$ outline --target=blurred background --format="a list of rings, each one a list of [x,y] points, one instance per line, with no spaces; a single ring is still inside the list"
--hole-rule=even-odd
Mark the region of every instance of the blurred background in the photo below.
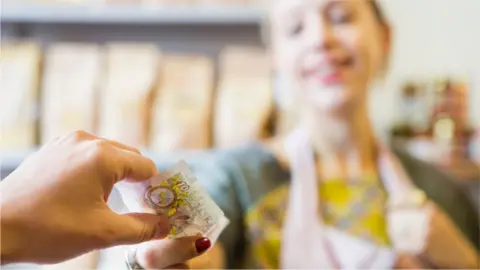
[[[269,54],[266,4],[261,0],[48,0],[27,1],[18,0],[1,0],[0,105],[0,174],[2,179],[18,166],[23,159],[46,141],[73,130],[81,129],[140,148],[150,157],[180,150],[193,151],[212,148],[228,148],[288,132],[295,122],[287,110],[289,99],[286,83],[272,69]],[[393,28],[393,48],[387,74],[376,83],[371,95],[371,114],[378,137],[387,143],[399,145],[417,157],[433,164],[454,175],[479,206],[480,164],[480,34],[480,0],[382,0],[381,4]],[[124,264],[115,257],[113,261]]]
[[[82,129],[141,148],[151,155],[181,149],[228,148],[288,131],[294,122],[282,108],[288,98],[284,96],[282,80],[272,71],[268,54],[265,3],[259,0],[43,0],[33,1],[1,0],[1,45],[0,132],[0,159],[3,177],[16,167],[25,156],[46,141],[74,129]],[[388,74],[377,83],[371,95],[371,114],[379,137],[391,144],[402,144],[414,155],[435,164],[456,175],[462,181],[478,181],[480,157],[480,36],[478,29],[480,1],[474,0],[386,0],[380,1],[393,27],[393,52]]]

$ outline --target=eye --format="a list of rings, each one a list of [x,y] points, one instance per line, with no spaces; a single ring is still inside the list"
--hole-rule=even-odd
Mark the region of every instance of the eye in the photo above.
[[[304,28],[304,25],[302,20],[296,20],[288,25],[287,28],[286,32],[289,37],[295,37],[299,35],[303,32]]]
[[[285,36],[291,38],[296,37],[303,33],[305,27],[304,23],[304,19],[305,15],[303,9],[297,8],[293,8],[282,14],[279,19],[282,23]]]
[[[331,8],[328,12],[328,18],[331,23],[336,24],[346,24],[352,22],[354,19],[354,15],[353,11],[346,7],[345,7],[338,5],[336,6]]]

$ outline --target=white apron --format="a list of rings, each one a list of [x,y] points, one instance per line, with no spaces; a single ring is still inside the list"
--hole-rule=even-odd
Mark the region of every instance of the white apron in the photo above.
[[[306,134],[301,130],[296,130],[285,139],[285,149],[291,165],[292,180],[289,196],[289,203],[283,228],[283,235],[280,259],[280,267],[286,269],[333,269],[337,268],[348,269],[390,269],[394,266],[396,259],[396,252],[400,251],[408,253],[417,254],[423,250],[428,233],[428,223],[430,216],[429,207],[404,208],[400,207],[406,204],[410,205],[414,194],[421,194],[408,179],[393,155],[385,149],[381,149],[378,162],[379,171],[388,195],[388,205],[394,208],[387,212],[387,219],[388,233],[394,248],[382,247],[346,233],[324,224],[318,210],[319,204],[317,181],[313,150]]]

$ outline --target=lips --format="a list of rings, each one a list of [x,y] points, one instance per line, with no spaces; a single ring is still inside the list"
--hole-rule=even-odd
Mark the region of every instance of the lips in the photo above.
[[[325,85],[333,85],[340,84],[342,81],[342,77],[340,72],[338,71],[335,72],[321,76],[316,77],[320,83],[324,84]]]
[[[343,75],[346,69],[350,67],[353,63],[353,59],[350,57],[346,57],[341,59],[328,58],[318,61],[309,67],[305,69],[301,76],[305,79],[317,81],[319,83],[326,86],[337,85],[343,82],[345,78]]]

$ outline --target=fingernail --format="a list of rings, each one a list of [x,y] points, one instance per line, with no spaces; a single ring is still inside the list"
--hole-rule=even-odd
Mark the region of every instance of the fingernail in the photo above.
[[[195,241],[195,245],[197,253],[200,254],[204,252],[211,247],[211,241],[207,238],[203,237],[205,238],[201,238]]]

